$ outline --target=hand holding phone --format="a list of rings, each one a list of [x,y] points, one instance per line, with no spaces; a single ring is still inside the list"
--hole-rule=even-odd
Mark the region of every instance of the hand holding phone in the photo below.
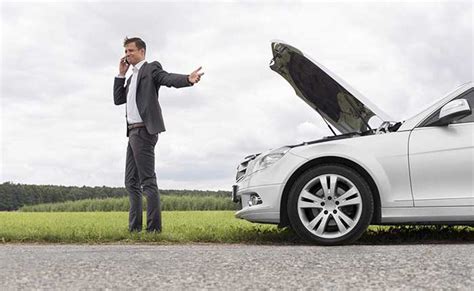
[[[120,59],[119,68],[119,75],[124,76],[125,76],[126,73],[130,65],[127,60],[127,57],[125,56]]]

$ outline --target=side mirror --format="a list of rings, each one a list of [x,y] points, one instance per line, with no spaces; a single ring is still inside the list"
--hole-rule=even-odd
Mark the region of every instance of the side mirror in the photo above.
[[[439,119],[431,125],[444,126],[463,118],[471,114],[471,109],[466,99],[457,99],[451,101],[442,107],[439,114]]]

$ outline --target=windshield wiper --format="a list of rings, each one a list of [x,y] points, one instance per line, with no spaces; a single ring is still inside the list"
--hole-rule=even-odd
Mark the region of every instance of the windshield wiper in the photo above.
[[[390,132],[394,132],[398,130],[402,124],[402,122],[398,122],[396,123],[388,128],[388,129]]]
[[[376,134],[391,132],[394,132],[398,130],[402,123],[402,122],[393,123],[389,121],[384,121],[378,128],[375,133]]]

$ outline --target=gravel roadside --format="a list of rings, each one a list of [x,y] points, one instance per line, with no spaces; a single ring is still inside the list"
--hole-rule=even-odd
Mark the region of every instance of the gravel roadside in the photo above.
[[[204,289],[313,289],[321,288],[354,289],[370,288],[395,289],[457,289],[474,290],[474,244],[366,246],[368,245],[328,247],[310,246],[229,245],[215,244],[171,245],[39,245],[5,244],[0,246],[0,289],[106,289],[129,288]]]

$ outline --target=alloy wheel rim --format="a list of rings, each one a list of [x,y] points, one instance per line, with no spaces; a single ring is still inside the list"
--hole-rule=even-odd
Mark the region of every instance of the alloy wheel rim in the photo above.
[[[325,174],[317,177],[308,182],[303,188],[299,195],[297,208],[300,220],[308,231],[319,237],[329,239],[337,238],[343,236],[351,231],[356,226],[360,219],[363,205],[360,193],[357,187],[349,179],[337,174]]]

